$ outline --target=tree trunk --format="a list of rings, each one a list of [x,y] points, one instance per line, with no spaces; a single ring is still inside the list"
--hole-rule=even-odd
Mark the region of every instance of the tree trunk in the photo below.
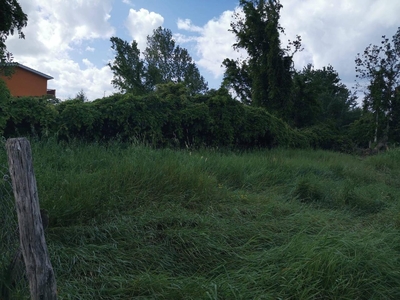
[[[40,210],[36,180],[33,169],[31,149],[29,142],[26,138],[8,139],[6,145],[8,156],[9,170],[11,176],[18,217],[18,221],[20,237],[20,244],[25,265],[32,300],[49,300],[57,299],[55,275],[50,261],[44,235],[44,232]]]

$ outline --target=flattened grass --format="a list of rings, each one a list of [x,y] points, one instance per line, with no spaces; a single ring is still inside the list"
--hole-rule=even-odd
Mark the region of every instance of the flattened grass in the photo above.
[[[400,299],[400,237],[398,233],[400,225],[399,187],[400,151],[396,150],[364,159],[344,154],[309,150],[286,150],[280,149],[247,153],[223,153],[211,150],[193,151],[156,150],[140,145],[59,145],[50,141],[33,144],[34,165],[38,183],[41,206],[50,212],[50,224],[46,237],[58,283],[59,299]],[[24,299],[19,290],[14,290],[15,299]]]

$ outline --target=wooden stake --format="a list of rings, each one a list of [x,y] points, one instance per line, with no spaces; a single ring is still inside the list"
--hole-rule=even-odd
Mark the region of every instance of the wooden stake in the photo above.
[[[40,211],[36,180],[33,168],[31,148],[29,141],[25,138],[7,139],[6,145],[8,156],[9,169],[12,182],[17,211],[20,237],[20,244],[25,264],[28,281],[32,300],[50,300],[57,299],[55,275],[49,258]]]

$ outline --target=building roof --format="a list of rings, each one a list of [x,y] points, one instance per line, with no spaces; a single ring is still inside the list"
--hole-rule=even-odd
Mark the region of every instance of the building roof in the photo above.
[[[24,65],[19,63],[15,63],[15,66],[19,67],[26,70],[36,74],[45,78],[48,80],[52,79],[54,78],[50,76],[38,71],[28,67]]]

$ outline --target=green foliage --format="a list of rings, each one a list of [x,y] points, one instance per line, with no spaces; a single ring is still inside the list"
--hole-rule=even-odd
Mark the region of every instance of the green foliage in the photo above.
[[[257,107],[263,107],[276,116],[288,119],[290,114],[291,108],[290,95],[292,80],[291,76],[292,60],[293,54],[289,54],[289,49],[281,49],[280,34],[285,30],[279,25],[280,11],[282,7],[279,1],[273,0],[266,1],[262,0],[258,1],[251,1],[241,0],[240,5],[244,13],[244,18],[238,13],[235,14],[235,20],[231,25],[231,31],[237,36],[237,42],[232,46],[236,49],[245,49],[249,57],[244,61],[234,61],[230,59],[224,60],[223,64],[226,69],[223,86],[234,89],[234,90],[244,103],[252,102],[250,103]],[[297,40],[291,44],[294,48],[294,52],[298,51],[301,46],[301,41],[299,36]]]
[[[387,139],[389,135],[392,137],[390,126],[398,127],[400,116],[397,91],[400,85],[400,27],[391,41],[383,35],[382,39],[381,46],[373,45],[369,45],[362,54],[358,54],[356,60],[356,70],[360,79],[358,86],[365,94],[363,105],[364,111],[371,111],[374,117],[374,142],[383,139]],[[367,86],[363,90],[361,85],[364,80],[368,80]]]
[[[163,105],[156,96],[150,95],[140,97],[129,94],[95,100],[92,105],[100,112],[99,118],[97,119],[95,128],[99,131],[100,137],[106,140],[115,139],[129,140],[130,139],[139,139],[150,143],[157,144],[157,142],[162,142],[161,125],[165,121]]]
[[[223,61],[223,65],[225,68],[222,84],[221,86],[229,90],[233,90],[236,94],[238,98],[241,102],[249,105],[253,102],[251,101],[252,97],[251,89],[252,85],[252,80],[250,71],[249,66],[246,61],[237,61],[228,58]]]
[[[294,73],[293,80],[293,111],[292,113],[293,125],[299,128],[315,125],[317,123],[334,123],[338,129],[349,124],[359,117],[356,108],[356,102],[347,88],[341,81],[338,74],[331,65],[316,70],[310,63],[302,71]]]
[[[137,42],[133,40],[131,45],[121,39],[113,36],[110,40],[112,44],[112,48],[116,53],[115,60],[107,64],[113,72],[114,77],[112,81],[113,86],[122,92],[128,92],[137,95],[141,95],[150,90],[146,83],[146,69],[144,65],[144,61],[140,58],[140,52],[137,46]]]
[[[390,130],[388,133],[388,140],[392,142],[398,144],[400,143],[400,120],[399,116],[400,112],[400,86],[398,86],[395,90],[392,106],[393,114],[391,118],[389,120],[389,126]],[[399,38],[400,40],[400,35]]]
[[[136,95],[143,95],[156,89],[158,84],[165,84],[172,83],[183,84],[188,90],[191,95],[193,95],[206,92],[208,88],[196,65],[186,49],[176,45],[170,30],[159,27],[153,31],[153,35],[147,37],[147,48],[143,53],[144,59],[140,58],[140,53],[137,42],[133,41],[131,45],[119,38],[115,37],[111,37],[112,48],[116,53],[115,60],[108,64],[114,74],[112,84],[121,92],[125,92]]]
[[[13,195],[12,184],[9,178],[8,166],[5,163],[5,155],[1,154],[0,171],[0,179],[1,177],[0,186],[0,214],[2,217],[0,223],[0,251],[2,254],[0,257],[0,299],[10,299],[8,294],[12,282],[9,273],[9,266],[11,261],[12,261],[19,246],[18,243],[17,230],[18,226],[17,217],[17,213],[15,207],[15,203]],[[4,141],[0,141],[1,148],[1,152],[4,153],[5,149]]]
[[[305,179],[301,179],[296,185],[296,186],[292,194],[292,195],[300,201],[304,203],[310,203],[323,201],[324,197],[325,197],[324,194],[323,189],[321,186],[315,185],[311,182]]]
[[[293,87],[292,94],[293,100],[292,121],[293,127],[300,128],[314,125],[321,116],[322,110],[321,104],[318,100],[317,92],[312,85],[313,81],[307,76],[303,73],[295,73],[293,77]]]
[[[74,99],[79,100],[82,102],[87,102],[88,100],[88,99],[84,91],[83,90],[82,88],[77,94]]]
[[[399,198],[400,153],[397,149],[372,157],[360,159],[350,155],[323,151],[278,149],[253,151],[244,153],[212,150],[188,151],[150,148],[136,143],[85,144],[80,142],[64,143],[48,141],[31,142],[41,207],[49,211],[50,225],[46,232],[46,239],[53,267],[57,275],[58,297],[65,299],[252,299],[256,298],[287,299],[399,299],[399,242],[400,213]],[[10,299],[26,298],[28,289],[18,285],[10,291]],[[8,259],[1,257],[0,272]],[[0,155],[0,162],[6,163],[4,150]]]
[[[233,99],[225,89],[213,90],[201,96],[193,97],[187,87],[183,84],[170,83],[158,85],[154,92],[139,96],[132,94],[119,94],[89,102],[82,101],[82,97],[57,103],[52,103],[51,99],[30,97],[4,99],[2,108],[4,112],[4,127],[3,132],[6,137],[21,135],[35,135],[39,137],[53,135],[57,136],[59,140],[108,141],[113,140],[128,141],[139,140],[158,147],[189,147],[193,148],[206,147],[242,148],[267,147],[306,147],[310,144],[305,135],[298,131],[292,129],[286,123],[270,114],[261,108],[249,107]]]
[[[7,114],[7,107],[10,100],[11,96],[10,92],[4,80],[0,79],[0,129],[0,135],[2,135],[6,126],[9,117]]]
[[[323,123],[300,130],[294,129],[285,122],[261,108],[246,105],[233,99],[226,89],[212,90],[202,95],[192,96],[188,88],[182,83],[159,84],[154,91],[141,96],[134,94],[117,94],[90,102],[85,102],[85,95],[81,93],[77,98],[55,103],[52,99],[31,97],[19,98],[12,98],[3,101],[3,134],[7,137],[19,135],[35,135],[39,137],[54,135],[60,140],[107,141],[111,140],[130,141],[138,140],[157,147],[199,148],[206,147],[238,148],[242,149],[282,147],[289,148],[305,148],[310,147],[346,151],[353,148],[353,144],[347,139],[357,136],[356,122],[348,128],[352,130],[349,135],[331,123]]]
[[[375,130],[374,121],[374,117],[372,113],[367,111],[368,112],[363,112],[362,116],[357,120],[350,124],[347,132],[350,139],[359,147],[364,148],[368,148],[370,143],[374,138]]]
[[[70,138],[80,138],[88,140],[92,140],[99,135],[94,129],[94,123],[99,114],[94,108],[91,103],[85,103],[79,98],[76,99],[64,101],[57,105],[56,108],[58,112],[57,123],[57,134],[61,139]]]
[[[355,146],[358,140],[353,135],[353,133],[349,134],[348,133],[349,130],[346,131],[347,134],[343,134],[336,126],[334,122],[328,122],[324,123],[320,123],[303,129],[300,131],[306,136],[310,143],[313,148],[345,152],[349,153],[353,151]],[[351,127],[351,131],[355,129],[355,127]]]
[[[186,49],[175,45],[171,30],[159,27],[154,30],[152,36],[147,36],[147,47],[143,54],[144,54],[149,80],[152,86],[159,84],[174,83],[183,83],[191,95],[202,93],[206,92],[208,88],[196,65]]]
[[[42,136],[48,136],[52,133],[54,133],[56,122],[58,114],[56,109],[48,97],[24,97],[16,98],[12,97],[2,103],[4,106],[2,108],[5,115],[6,124],[3,130],[3,135],[6,137],[14,137],[24,135],[41,137]]]
[[[301,39],[298,35],[295,41],[290,42],[287,48],[281,48],[280,35],[285,30],[279,25],[280,11],[283,7],[278,0],[263,0],[251,1],[243,0],[239,2],[244,14],[236,12],[234,21],[231,25],[231,30],[236,36],[236,43],[232,46],[237,50],[244,49],[249,57],[236,60],[225,59],[223,63],[226,69],[224,75],[222,87],[234,92],[235,96],[239,98],[242,103],[264,108],[272,115],[282,120],[295,128],[313,127],[305,130],[307,143],[298,142],[288,137],[282,144],[282,137],[286,134],[272,124],[273,140],[280,139],[279,145],[310,144],[316,147],[321,145],[325,148],[347,150],[352,148],[347,136],[347,126],[352,123],[360,117],[360,110],[356,108],[355,98],[351,96],[350,92],[341,81],[338,74],[331,65],[320,70],[314,70],[313,66],[309,65],[299,72],[294,70],[293,63],[293,56],[297,51],[301,51]],[[317,136],[318,127],[322,125],[324,129],[329,136]],[[293,132],[293,130],[282,130],[288,132]]]
[[[0,74],[10,75],[10,70],[7,64],[11,62],[13,58],[11,53],[7,51],[7,48],[5,44],[7,37],[11,34],[12,36],[16,30],[18,32],[19,38],[24,38],[24,34],[22,31],[23,27],[27,26],[27,15],[23,11],[20,5],[17,0],[1,0],[0,3]]]
[[[236,142],[235,138],[239,132],[240,125],[245,121],[243,118],[244,107],[238,102],[231,98],[227,91],[223,89],[221,89],[212,94],[207,103],[210,111],[211,120],[210,129],[210,140],[212,140],[212,146],[232,146]]]

